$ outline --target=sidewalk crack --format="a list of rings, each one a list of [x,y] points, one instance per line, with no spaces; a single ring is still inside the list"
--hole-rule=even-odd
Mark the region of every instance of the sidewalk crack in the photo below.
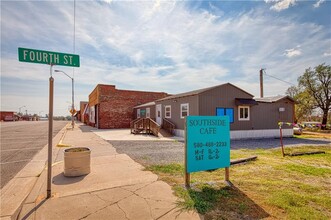
[[[163,217],[169,213],[177,208],[178,207],[175,207],[171,209],[165,213],[155,219],[156,220],[157,220]],[[175,218],[177,218],[180,214],[179,212],[178,216],[177,214]]]
[[[96,196],[101,200],[107,203],[107,204],[111,202],[109,202],[109,201],[104,199],[99,196],[100,195],[90,193],[91,195],[95,195]],[[108,206],[109,205],[107,205],[107,206]]]
[[[87,215],[79,219],[80,220],[86,219],[88,217],[93,214],[95,214],[113,205],[117,205],[121,211],[123,211],[125,215],[126,219],[130,220],[129,219],[128,217],[127,219],[127,216],[124,210],[120,208],[119,204],[118,203],[123,200],[133,195],[130,195],[119,200],[115,202],[111,202],[107,200],[101,198],[99,195],[90,193],[88,194],[94,195],[100,199],[101,200],[105,202],[106,204],[105,206],[97,210],[92,213],[90,213]]]
[[[134,190],[131,190],[123,188],[123,187],[125,187],[137,185],[137,184],[128,185],[124,186],[120,186],[119,188],[122,188],[124,190],[131,192],[135,194],[135,192],[148,186],[158,181],[157,179],[156,181],[154,181],[150,182],[143,186]]]
[[[116,203],[116,204],[120,210],[124,213],[126,219],[130,220],[127,215],[125,211],[122,209],[118,203]]]
[[[132,192],[134,196],[135,195],[140,198],[143,199],[149,208],[150,213],[150,217],[153,219],[154,219],[152,215],[152,209],[150,205],[147,200],[149,198],[145,198],[141,196],[134,192]]]

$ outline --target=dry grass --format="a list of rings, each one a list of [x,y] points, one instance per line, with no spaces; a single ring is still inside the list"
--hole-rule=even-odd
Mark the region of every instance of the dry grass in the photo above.
[[[187,190],[183,185],[184,181],[183,176],[184,169],[182,164],[174,164],[151,166],[147,168],[159,175],[160,178],[172,185],[176,194],[181,200],[178,205],[186,209],[195,209],[204,215],[206,219],[259,219],[263,218],[270,219],[331,219],[331,195],[330,191],[331,181],[331,146],[305,146],[307,147],[286,148],[286,153],[292,152],[300,152],[321,150],[326,152],[326,154],[307,155],[294,157],[282,157],[280,149],[234,150],[231,151],[231,159],[237,158],[248,157],[254,155],[258,155],[258,160],[244,164],[232,166],[230,169],[230,178],[235,187],[229,188],[224,184],[224,169],[219,169],[212,172],[199,172],[191,174],[191,189]]]
[[[302,135],[294,135],[294,137],[299,138],[313,138],[330,139],[331,141],[331,133],[323,132],[315,132],[304,130]]]

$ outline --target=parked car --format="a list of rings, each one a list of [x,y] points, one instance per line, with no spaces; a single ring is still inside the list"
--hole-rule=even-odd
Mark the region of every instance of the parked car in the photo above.
[[[299,126],[294,126],[293,129],[293,133],[296,135],[301,135],[302,133],[302,128]]]

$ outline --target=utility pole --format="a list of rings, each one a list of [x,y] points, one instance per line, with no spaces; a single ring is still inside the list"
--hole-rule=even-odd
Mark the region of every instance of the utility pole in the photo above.
[[[19,114],[21,114],[21,109],[27,106],[24,106],[26,105],[19,107]]]
[[[67,77],[71,79],[72,83],[72,98],[71,109],[70,113],[71,112],[72,128],[73,131],[74,127],[74,116],[75,112],[74,105],[74,78],[70,76],[66,73],[64,71],[58,70],[53,70],[56,72],[61,72],[67,76]]]
[[[260,70],[260,96],[262,99],[264,95],[263,94],[263,73],[264,69],[262,67]]]

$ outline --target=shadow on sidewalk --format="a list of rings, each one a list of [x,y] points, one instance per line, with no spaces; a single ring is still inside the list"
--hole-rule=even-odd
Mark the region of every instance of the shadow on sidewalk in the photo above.
[[[97,128],[86,125],[80,125],[79,128],[82,132],[91,132],[93,130],[99,130]]]
[[[76,183],[81,181],[88,175],[85,175],[77,177],[67,177],[63,175],[65,174],[61,173],[59,174],[55,176],[54,176],[52,180],[53,180],[52,183],[56,185],[68,185]]]
[[[33,216],[33,213],[39,209],[47,200],[46,198],[44,199],[41,201],[40,201],[38,205],[37,205],[26,214],[23,216],[21,220],[25,220],[29,219],[32,214]]]

